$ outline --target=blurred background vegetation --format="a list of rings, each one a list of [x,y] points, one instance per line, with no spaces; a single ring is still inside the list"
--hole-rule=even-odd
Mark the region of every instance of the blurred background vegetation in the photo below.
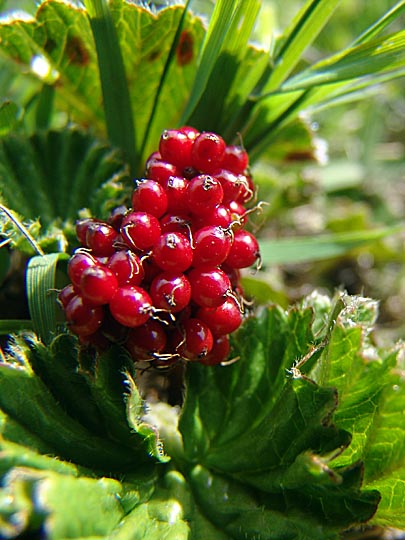
[[[356,101],[309,115],[307,121],[317,134],[320,164],[304,155],[297,154],[286,162],[275,165],[269,155],[254,167],[254,177],[258,184],[263,184],[258,197],[271,202],[265,214],[257,219],[257,227],[261,227],[265,237],[279,238],[301,235],[314,235],[327,232],[367,230],[374,227],[391,225],[403,219],[405,212],[405,95],[403,78],[369,90]],[[378,338],[383,343],[405,336],[405,239],[403,233],[373,244],[371,248],[356,249],[343,257],[318,262],[286,265],[268,265],[256,278],[260,279],[262,288],[259,296],[264,300],[275,301],[285,306],[315,289],[331,294],[337,288],[345,289],[352,294],[361,294],[379,299],[381,303]],[[304,61],[311,63],[340,50],[395,4],[392,0],[344,0],[312,47],[306,53]],[[256,33],[257,41],[269,42],[269,26],[284,28],[303,3],[296,0],[266,0]],[[14,101],[17,94],[24,102],[26,89],[18,86],[17,74],[9,67],[3,70],[0,64],[0,92],[3,97],[12,91]],[[23,9],[33,14],[37,3],[31,0],[0,1],[0,10],[4,13],[9,9]],[[209,15],[215,2],[211,0],[194,0],[191,7],[200,14]],[[398,30],[405,21],[400,19],[389,31]],[[143,2],[163,7],[168,2]],[[253,286],[247,278],[247,290]]]

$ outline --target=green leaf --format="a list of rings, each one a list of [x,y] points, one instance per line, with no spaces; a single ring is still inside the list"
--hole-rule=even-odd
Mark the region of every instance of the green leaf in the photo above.
[[[62,334],[47,347],[34,336],[27,335],[24,339],[18,338],[11,346],[11,355],[0,367],[0,378],[2,389],[0,400],[0,409],[5,413],[7,422],[14,426],[7,431],[11,441],[22,445],[26,444],[36,451],[42,451],[45,444],[47,453],[96,470],[109,471],[142,470],[151,471],[154,461],[150,455],[165,462],[155,431],[144,422],[139,429],[127,420],[125,398],[127,391],[123,370],[129,359],[113,349],[95,358],[88,358],[85,364],[93,363],[92,372],[82,366],[83,354],[78,352],[76,339]],[[106,383],[108,373],[115,377]],[[24,405],[29,401],[30,407]]]
[[[56,272],[58,263],[62,260],[67,260],[68,256],[64,254],[58,253],[32,257],[28,263],[26,275],[26,287],[28,303],[31,317],[33,322],[34,330],[42,339],[45,343],[49,343],[53,338],[57,331],[57,313],[56,290]]]
[[[125,158],[129,164],[131,173],[134,174],[138,167],[138,155],[136,154],[135,129],[126,74],[117,34],[108,3],[104,0],[86,0],[85,4],[89,13],[91,25],[96,46],[103,97],[103,105],[105,114],[107,130],[110,141],[116,147],[121,149]]]
[[[329,329],[325,336],[325,347],[310,371],[304,364],[300,367],[320,384],[331,384],[337,388],[340,396],[339,406],[333,416],[333,420],[339,427],[349,431],[352,435],[352,442],[334,462],[335,467],[352,466],[360,461],[364,461],[364,487],[378,490],[381,495],[381,502],[372,522],[380,525],[400,528],[404,527],[403,512],[404,488],[405,431],[403,423],[403,409],[405,405],[405,386],[401,373],[404,349],[402,344],[387,351],[380,351],[375,347],[371,338],[371,333],[378,314],[378,306],[376,302],[367,298],[342,296],[330,305],[335,314],[327,323]]]
[[[301,58],[304,51],[310,46],[329,19],[340,2],[340,0],[308,0],[303,6],[294,19],[289,27],[284,32],[276,47],[274,58],[274,68],[268,80],[262,90],[263,94],[269,92],[278,88],[293,70]]]
[[[336,469],[333,460],[350,442],[350,436],[346,431],[336,428],[330,420],[338,404],[336,390],[330,386],[319,386],[296,371],[296,362],[303,358],[317,358],[322,345],[314,346],[315,338],[312,333],[313,313],[311,309],[292,309],[287,314],[277,308],[263,309],[259,317],[248,319],[235,337],[233,352],[239,360],[231,365],[199,369],[204,366],[189,365],[186,398],[179,425],[183,437],[184,461],[206,469],[200,486],[194,486],[207,514],[214,524],[233,522],[235,516],[246,515],[247,510],[239,503],[229,510],[220,511],[219,495],[207,488],[218,483],[226,493],[241,493],[241,497],[258,497],[264,506],[261,525],[255,532],[263,531],[266,538],[282,538],[283,531],[296,527],[293,515],[305,515],[309,522],[314,519],[325,527],[320,534],[333,536],[333,527],[340,523],[340,527],[369,519],[374,512],[379,499],[377,491],[361,491],[362,470],[360,465]],[[260,516],[251,508],[251,520],[236,521],[231,530],[239,539],[254,532],[250,529]],[[286,506],[275,495],[281,493]],[[307,538],[301,530],[299,538]],[[205,475],[213,477],[208,481]],[[240,536],[233,531],[240,530]]]
[[[18,106],[14,103],[10,101],[4,101],[0,106],[0,136],[4,136],[14,128],[18,121],[18,117],[19,111]]]
[[[380,229],[376,229],[339,233],[327,235],[318,235],[314,237],[302,237],[268,240],[261,240],[260,247],[262,257],[264,264],[282,264],[297,263],[309,261],[315,261],[344,255],[352,250],[389,237],[403,230],[403,226],[395,226]]]
[[[132,186],[128,181],[127,173],[117,152],[112,150],[105,144],[98,141],[90,134],[76,128],[68,128],[61,131],[41,132],[30,137],[15,134],[11,134],[0,140],[0,201],[6,206],[23,217],[24,221],[40,219],[44,230],[42,236],[37,222],[26,226],[29,231],[43,249],[57,251],[66,251],[69,242],[75,242],[73,224],[78,217],[78,211],[83,208],[88,208],[90,213],[102,219],[107,218],[112,208],[125,201],[129,194]],[[10,232],[12,228],[4,217],[4,233]],[[13,242],[20,242],[21,236],[12,235]],[[35,197],[29,195],[34,191]]]
[[[368,76],[374,76],[381,73],[392,72],[401,68],[405,68],[404,50],[405,44],[405,30],[391,35],[377,38],[341,52],[327,59],[313,65],[290,79],[282,85],[281,90],[291,92],[336,83]]]

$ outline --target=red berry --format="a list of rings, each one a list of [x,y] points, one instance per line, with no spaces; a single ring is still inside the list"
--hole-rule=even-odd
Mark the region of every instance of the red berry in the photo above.
[[[147,180],[138,181],[132,195],[132,202],[133,210],[147,212],[158,218],[162,216],[166,212],[168,204],[167,196],[163,186],[154,180],[146,179]]]
[[[227,258],[225,262],[229,266],[235,268],[246,268],[254,264],[260,256],[260,252],[258,242],[253,234],[245,230],[239,229],[234,234],[234,239]]]
[[[189,241],[186,236],[185,236],[180,233],[171,232],[162,234],[153,249],[153,261],[163,270],[177,272],[183,272],[190,267],[193,257],[193,252]]]
[[[191,179],[187,188],[186,198],[189,210],[193,214],[202,215],[200,214],[205,214],[211,211],[222,202],[223,196],[223,190],[219,181],[214,177],[207,175],[200,175]]]
[[[212,266],[201,266],[196,268],[195,268],[188,273],[188,278],[191,285],[191,298],[198,306],[213,307],[219,306],[227,299],[227,294],[231,289],[231,284],[229,279],[225,273],[220,269]]]
[[[186,131],[171,129],[164,131],[161,136],[159,146],[159,150],[163,160],[172,163],[180,169],[191,166],[191,151],[195,140],[187,135]]]
[[[156,181],[164,186],[170,176],[181,176],[181,170],[171,163],[169,163],[155,157],[152,157],[147,161],[145,175],[148,178]]]
[[[198,360],[206,356],[211,351],[213,344],[213,335],[207,324],[196,318],[190,318],[184,322],[183,327],[184,332],[181,340],[176,347],[177,352],[185,358],[189,360]]]
[[[240,178],[242,182],[242,190],[239,196],[238,197],[237,201],[242,203],[243,204],[247,203],[249,201],[254,197],[255,191],[253,181],[250,175],[240,175]]]
[[[89,225],[87,229],[86,238],[86,244],[92,251],[93,255],[100,257],[108,256],[113,254],[115,250],[114,244],[117,240],[118,235],[116,230],[112,226],[107,223],[96,222]]]
[[[214,336],[229,334],[238,329],[242,322],[242,315],[239,307],[234,298],[230,297],[229,296],[223,304],[216,308],[202,307],[198,310],[196,316],[207,324],[211,330]]]
[[[107,304],[111,299],[115,293],[118,287],[117,279],[114,273],[109,268],[100,265],[88,268],[82,273],[80,284],[81,293],[85,301],[93,305],[100,305]]]
[[[153,354],[159,353],[165,348],[167,340],[165,328],[157,321],[150,318],[146,323],[130,330],[125,345],[134,360],[145,360],[153,358]]]
[[[158,308],[165,309],[173,313],[176,313],[184,309],[189,303],[191,296],[191,286],[187,277],[183,273],[164,272],[155,277],[150,287],[150,293],[154,306]]]
[[[168,212],[184,213],[188,213],[188,205],[186,197],[186,194],[189,181],[183,177],[179,176],[170,176],[164,185],[165,187],[168,204],[167,209]]]
[[[208,264],[216,266],[224,262],[228,255],[230,250],[232,241],[229,233],[220,227],[216,226],[206,226],[196,231],[193,236],[194,243],[193,266],[198,266]]]
[[[237,199],[240,195],[242,191],[244,184],[244,179],[241,175],[237,175],[228,170],[224,169],[220,169],[214,173],[215,178],[219,181],[222,187],[223,191],[223,200],[224,204]]]
[[[161,232],[160,224],[157,218],[151,214],[144,212],[132,212],[127,214],[123,220],[121,228],[121,234],[125,243],[131,248],[134,249],[144,250],[153,246],[159,239]]]
[[[78,251],[69,259],[68,266],[68,274],[71,281],[75,287],[80,288],[80,282],[83,271],[88,268],[100,265],[100,264],[93,256],[88,253],[84,251]]]
[[[75,286],[71,283],[67,285],[58,293],[58,300],[64,309],[67,305],[72,298],[78,294],[78,291]]]
[[[230,349],[230,341],[228,335],[221,335],[214,338],[213,346],[210,352],[204,357],[199,360],[202,364],[210,366],[217,365],[225,361],[229,355]]]
[[[178,232],[186,236],[190,233],[191,220],[189,216],[185,214],[167,213],[160,220],[160,222],[162,233],[171,232]]]
[[[122,325],[128,327],[135,327],[140,326],[145,323],[150,318],[152,311],[152,301],[148,293],[143,288],[135,286],[123,286],[118,288],[111,300],[109,305],[112,316]]]
[[[104,315],[103,307],[99,306],[89,306],[80,295],[76,295],[68,303],[65,311],[66,317],[70,330],[74,333],[81,336],[88,336],[95,333],[100,327],[102,323]]]
[[[122,223],[122,221],[125,216],[128,212],[127,206],[121,205],[112,210],[108,219],[108,223],[116,230],[119,231]]]
[[[225,149],[222,161],[222,167],[231,171],[236,174],[242,174],[247,169],[249,162],[248,153],[241,146],[233,145],[228,145]]]
[[[88,228],[92,225],[100,223],[100,221],[93,218],[86,218],[77,221],[75,227],[77,237],[81,245],[85,247],[88,247],[86,237]]]
[[[201,215],[197,215],[193,216],[193,225],[196,230],[208,225],[220,227],[224,229],[228,229],[232,221],[232,217],[229,208],[221,204],[206,213]]]
[[[124,250],[113,253],[106,265],[115,273],[119,286],[126,285],[139,285],[142,281],[145,274],[141,260],[136,254],[129,250]]]
[[[203,132],[195,139],[192,151],[192,164],[194,168],[205,173],[209,173],[217,169],[221,164],[225,151],[226,145],[222,137],[214,133],[208,132]]]

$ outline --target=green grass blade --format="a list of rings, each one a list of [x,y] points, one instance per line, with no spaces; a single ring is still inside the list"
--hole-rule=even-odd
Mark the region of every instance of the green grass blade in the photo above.
[[[56,276],[57,265],[59,261],[68,259],[68,255],[60,253],[54,253],[31,258],[28,264],[26,275],[26,289],[29,309],[33,324],[34,330],[45,343],[49,343],[55,335],[57,328]]]
[[[262,258],[265,264],[292,264],[315,261],[341,256],[353,249],[362,247],[401,232],[405,230],[404,224],[397,226],[364,231],[352,231],[343,233],[331,234],[321,236],[285,238],[286,239],[262,240],[260,246]]]
[[[404,30],[388,36],[381,37],[346,50],[316,64],[293,77],[282,86],[282,90],[288,91],[304,90],[313,87],[346,81],[396,70],[405,67],[405,32]]]
[[[401,14],[405,12],[405,0],[401,0],[372,25],[367,29],[359,36],[356,39],[352,44],[352,46],[359,45],[368,41],[379,34],[388,26],[393,22],[398,19]]]
[[[196,108],[203,94],[211,90],[211,76],[215,68],[219,66],[225,54],[237,58],[244,53],[261,4],[256,0],[240,0],[236,2],[228,0],[219,0],[216,4],[201,51],[199,66],[195,78],[189,101],[182,116],[181,123],[187,123],[193,112]],[[226,94],[230,89],[236,73],[234,69],[221,70],[221,86]],[[215,80],[216,87],[218,88],[217,80]],[[225,99],[226,95],[221,97]]]
[[[5,135],[14,128],[18,121],[19,110],[17,105],[13,102],[9,101],[4,101],[0,106],[0,137]]]
[[[299,12],[288,29],[285,31],[284,35],[275,51],[274,62],[274,68],[268,80],[263,89],[264,93],[272,91],[278,88],[293,70],[301,59],[303,53],[313,42],[325,25],[338,5],[341,0],[308,0]]]
[[[131,173],[135,174],[137,166],[137,160],[135,140],[135,127],[133,121],[132,110],[124,64],[116,31],[108,5],[107,0],[85,0],[85,5],[89,13],[91,27],[93,32],[97,53],[100,77],[103,95],[103,102],[108,133],[111,143],[121,149],[131,169]]]
[[[0,335],[5,335],[14,333],[25,330],[33,330],[33,324],[31,320],[17,319],[2,319],[0,322]]]
[[[175,34],[172,43],[159,83],[157,91],[155,95],[153,106],[147,125],[143,139],[140,155],[144,155],[145,150],[156,113],[163,89],[171,63],[175,55],[176,47],[177,47],[186,16],[191,0],[187,0]]]

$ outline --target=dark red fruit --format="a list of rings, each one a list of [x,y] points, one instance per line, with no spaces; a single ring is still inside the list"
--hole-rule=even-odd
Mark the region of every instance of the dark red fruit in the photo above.
[[[177,168],[174,164],[163,161],[155,157],[151,157],[147,162],[146,166],[145,175],[148,178],[156,181],[164,186],[170,176],[181,176],[181,170]]]
[[[168,204],[167,207],[167,211],[173,213],[188,213],[188,205],[186,197],[186,194],[189,181],[183,177],[179,176],[170,176],[164,184],[166,192]]]
[[[231,171],[236,174],[240,174],[244,173],[247,168],[249,164],[249,160],[248,155],[245,149],[240,146],[234,145],[228,145],[225,149],[222,161],[222,167]]]
[[[191,296],[191,286],[187,277],[183,273],[164,272],[155,277],[151,284],[149,292],[155,307],[169,311],[173,313],[177,313],[185,308],[189,304]]]
[[[238,329],[242,322],[242,315],[239,306],[234,298],[230,297],[229,296],[223,304],[216,308],[202,307],[198,310],[196,316],[207,324],[211,330],[214,336],[229,334]]]
[[[59,292],[57,297],[59,301],[63,308],[66,308],[67,305],[72,298],[78,294],[78,291],[76,287],[71,283],[67,285]]]
[[[200,320],[195,318],[190,318],[184,322],[183,329],[182,338],[176,349],[180,355],[189,360],[198,360],[206,356],[211,350],[213,346],[213,336],[211,331],[207,324]]]
[[[140,285],[144,277],[145,272],[140,258],[133,252],[129,250],[122,250],[114,253],[109,259],[106,265],[115,273],[119,286],[126,285]]]
[[[121,228],[121,234],[124,241],[129,247],[133,249],[144,250],[152,247],[159,239],[161,232],[160,224],[157,218],[151,214],[144,212],[132,212],[127,214],[123,220]]]
[[[193,257],[192,247],[188,238],[180,233],[172,232],[162,234],[153,249],[153,261],[164,271],[183,272],[190,267]]]
[[[80,286],[81,294],[84,300],[92,305],[101,305],[109,303],[118,288],[118,282],[116,276],[109,268],[100,265],[98,266],[90,267],[83,271],[80,282]]]
[[[140,326],[148,320],[153,312],[152,301],[148,293],[143,288],[134,286],[124,286],[118,288],[111,300],[109,305],[112,316],[122,325],[128,327],[135,327]]]
[[[76,288],[80,288],[80,282],[83,271],[88,268],[100,265],[100,263],[91,255],[85,251],[78,251],[69,259],[68,266],[68,274],[70,279],[72,283]]]
[[[231,248],[232,241],[230,233],[219,226],[206,226],[196,231],[193,237],[194,243],[193,266],[199,266],[208,264],[214,266],[220,265],[227,257]]]
[[[224,229],[228,229],[232,221],[231,211],[224,205],[220,204],[206,213],[201,215],[194,215],[192,224],[196,230],[208,225],[220,227]]]
[[[199,175],[190,180],[187,188],[186,197],[189,210],[192,214],[197,215],[205,214],[211,212],[217,205],[221,204],[223,197],[223,190],[220,182],[216,178],[209,175]]]
[[[159,151],[163,160],[172,163],[180,169],[191,166],[191,152],[194,142],[194,138],[188,136],[188,132],[174,129],[164,130],[161,136],[159,144]]]
[[[153,180],[145,179],[136,183],[136,187],[133,192],[132,197],[132,206],[134,211],[141,211],[149,213],[158,218],[162,216],[166,212],[168,205],[168,201],[165,189],[161,184]]]
[[[97,331],[101,326],[103,320],[104,314],[103,308],[99,306],[89,306],[80,295],[76,295],[68,303],[65,310],[66,317],[70,330],[74,333],[81,336],[89,336]]]
[[[125,345],[126,347],[135,361],[138,360],[148,360],[152,359],[154,354],[161,352],[165,348],[167,340],[166,331],[162,324],[155,320],[149,319],[146,323],[130,330]]]
[[[98,222],[88,225],[86,236],[86,245],[92,250],[92,254],[99,257],[104,257],[112,255],[115,251],[114,245],[118,236],[117,231],[112,226],[107,223],[96,223]]]
[[[225,273],[219,268],[210,266],[202,266],[195,268],[188,273],[188,278],[191,285],[191,298],[197,305],[207,307],[216,307],[221,305],[226,299],[228,294],[231,290],[231,284],[229,279]]]
[[[215,337],[213,342],[213,346],[210,352],[204,357],[199,360],[202,364],[210,366],[218,365],[227,360],[230,350],[230,340],[228,335],[223,335]]]
[[[225,262],[229,266],[235,268],[246,268],[254,264],[260,258],[260,252],[258,242],[253,234],[245,230],[239,229],[234,234],[234,239],[227,258]]]
[[[199,171],[203,171],[206,173],[210,173],[219,168],[221,164],[225,151],[226,145],[221,136],[211,132],[203,132],[195,139],[192,151],[192,166]]]

